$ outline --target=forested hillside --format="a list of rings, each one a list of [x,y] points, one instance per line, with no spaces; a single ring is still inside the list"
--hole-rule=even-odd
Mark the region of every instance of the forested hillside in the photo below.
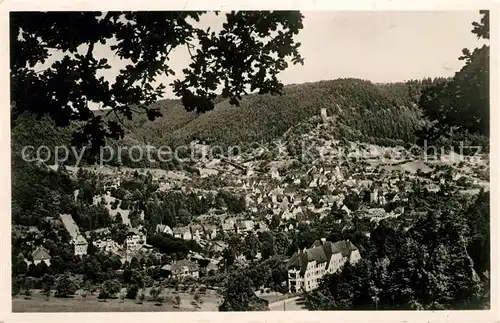
[[[315,115],[319,115],[321,109],[326,108],[329,115],[337,117],[339,124],[352,129],[360,137],[351,140],[368,140],[372,137],[395,139],[413,143],[415,139],[415,132],[421,123],[420,110],[416,105],[415,96],[411,96],[410,89],[405,83],[385,84],[374,84],[368,81],[356,79],[339,79],[287,86],[282,96],[262,95],[249,95],[243,99],[240,107],[231,106],[227,100],[219,103],[213,111],[198,115],[184,111],[180,102],[171,100],[160,101],[156,105],[164,116],[150,123],[144,115],[141,119],[134,116],[133,122],[125,122],[126,126],[125,143],[138,142],[147,142],[158,146],[163,145],[174,146],[187,143],[195,139],[199,139],[218,144],[233,144],[242,142],[271,141],[279,137],[291,127]],[[109,116],[117,121],[116,117]]]

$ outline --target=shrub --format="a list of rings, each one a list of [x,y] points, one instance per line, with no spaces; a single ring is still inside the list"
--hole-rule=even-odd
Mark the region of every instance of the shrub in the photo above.
[[[121,286],[118,280],[114,279],[113,280],[109,280],[104,283],[101,287],[100,292],[98,298],[102,299],[106,299],[115,297],[118,292],[120,291],[121,287]]]
[[[146,297],[145,293],[143,292],[145,291],[142,291],[139,297],[139,299],[141,303],[145,301]]]
[[[163,288],[161,287],[156,287],[158,288],[152,287],[150,291],[150,295],[154,301],[155,300],[158,301],[158,299],[162,296],[160,296],[163,290]]]
[[[174,308],[179,308],[181,303],[181,299],[179,295],[176,295],[174,299]]]
[[[162,306],[163,304],[164,299],[163,296],[158,296],[156,297],[156,301],[155,305],[158,306]]]
[[[55,296],[58,297],[67,297],[72,295],[76,292],[77,288],[77,286],[71,278],[67,275],[65,275],[60,278],[57,283],[56,287]]]
[[[129,299],[136,299],[139,290],[138,287],[136,285],[132,285],[127,289],[126,298]]]
[[[22,285],[16,281],[13,280],[12,283],[12,288],[11,292],[12,296],[15,296],[19,294],[21,289],[20,286]]]

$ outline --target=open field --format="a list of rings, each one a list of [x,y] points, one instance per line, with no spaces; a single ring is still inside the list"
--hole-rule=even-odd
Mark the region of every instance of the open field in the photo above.
[[[172,301],[174,294],[170,291],[166,291],[162,294],[165,299],[161,306],[156,305],[156,302],[147,300],[139,304],[138,300],[118,299],[99,300],[96,295],[89,295],[84,299],[80,296],[76,295],[72,298],[59,298],[51,297],[48,299],[39,293],[34,293],[29,300],[22,296],[17,296],[12,298],[12,311],[15,312],[108,312],[148,312],[171,311],[194,311],[194,307],[191,303],[193,296],[186,293],[178,293],[181,298],[181,303],[179,308],[175,308]],[[218,311],[218,296],[214,294],[208,294],[206,295],[201,295],[203,303],[197,311]]]

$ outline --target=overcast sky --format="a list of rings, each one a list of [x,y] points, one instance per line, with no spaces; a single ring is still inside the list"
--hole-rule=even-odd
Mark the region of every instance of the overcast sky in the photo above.
[[[442,11],[438,12],[424,11],[367,11],[333,12],[318,11],[304,13],[304,28],[296,38],[302,45],[300,51],[305,60],[304,65],[292,65],[279,76],[285,84],[308,82],[346,77],[362,78],[376,82],[385,82],[402,81],[427,77],[452,76],[463,65],[458,59],[464,47],[473,48],[478,46],[478,40],[471,32],[471,23],[480,19],[479,11]],[[113,68],[102,73],[106,78],[112,81],[119,69],[125,66],[127,62],[114,59],[108,47],[97,46],[95,56],[108,58]],[[178,73],[189,64],[189,56],[185,48],[180,48],[172,53],[171,60],[172,68]],[[205,27],[209,26],[213,29],[220,27],[225,17],[210,14],[203,17],[200,24]],[[173,78],[158,77],[157,82],[171,83]],[[168,86],[164,97],[174,97]]]

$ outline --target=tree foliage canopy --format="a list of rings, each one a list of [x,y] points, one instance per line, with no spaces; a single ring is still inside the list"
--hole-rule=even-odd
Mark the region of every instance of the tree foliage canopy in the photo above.
[[[425,129],[425,133],[438,136],[454,128],[472,133],[489,136],[489,45],[485,44],[471,51],[465,47],[462,52],[462,56],[458,58],[466,63],[451,79],[441,80],[424,89],[419,102],[424,111],[424,115],[436,123],[432,129]],[[479,40],[489,41],[489,10],[480,10],[482,17],[480,22],[473,22],[472,34],[476,34]]]
[[[29,111],[39,115],[49,115],[60,126],[67,126],[74,120],[85,122],[73,138],[76,143],[91,143],[95,150],[103,144],[106,137],[117,138],[124,136],[120,122],[112,121],[104,122],[103,116],[95,116],[89,108],[90,101],[102,108],[111,108],[110,113],[131,119],[134,111],[145,112],[152,121],[160,112],[149,106],[161,97],[166,87],[163,83],[156,86],[151,85],[158,75],[176,75],[169,62],[169,55],[175,48],[187,46],[192,62],[182,71],[185,76],[174,81],[171,85],[175,94],[180,97],[186,109],[190,111],[205,112],[214,108],[214,99],[220,94],[237,106],[243,95],[250,91],[261,93],[281,93],[283,86],[277,77],[278,73],[288,67],[289,61],[294,64],[304,62],[298,51],[300,44],[294,41],[294,36],[303,28],[301,12],[275,11],[230,12],[226,14],[226,21],[218,32],[197,27],[196,22],[208,12],[181,11],[156,12],[14,12],[10,13],[11,77],[13,116]],[[102,71],[112,68],[108,59],[97,59],[95,54],[96,48],[101,45],[109,46],[115,56],[128,62],[112,83],[99,76]],[[45,63],[55,51],[63,54],[62,59],[54,62],[45,70],[35,70],[40,63]]]

